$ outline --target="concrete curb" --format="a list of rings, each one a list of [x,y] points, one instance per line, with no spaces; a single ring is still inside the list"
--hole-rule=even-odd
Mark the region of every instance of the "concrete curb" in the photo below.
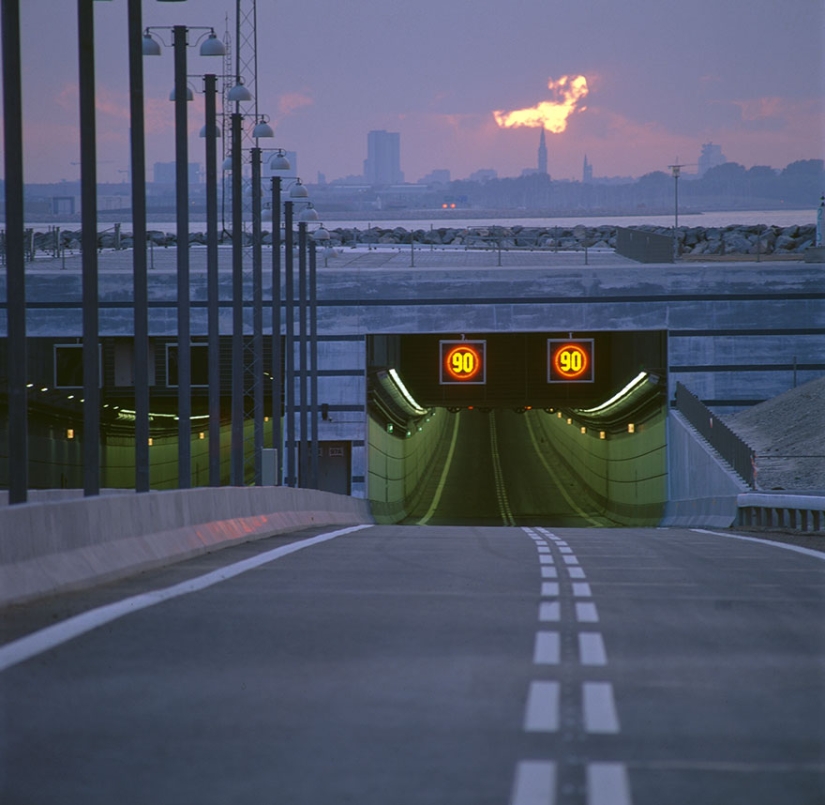
[[[316,526],[346,526],[373,522],[367,501],[323,492],[272,487],[237,488],[225,487],[105,496],[50,503],[30,503],[0,509],[0,606],[27,601],[59,591],[81,588],[178,561],[229,545]]]

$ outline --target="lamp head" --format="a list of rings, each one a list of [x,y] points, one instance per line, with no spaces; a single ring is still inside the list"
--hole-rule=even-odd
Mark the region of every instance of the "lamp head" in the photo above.
[[[275,171],[291,170],[291,165],[284,152],[283,149],[279,149],[273,156],[270,161],[269,166],[270,170]]]
[[[147,32],[144,33],[142,44],[142,54],[145,56],[161,56],[161,49],[160,44]]]
[[[223,42],[219,39],[213,29],[207,38],[201,43],[200,52],[200,56],[224,56],[226,53],[226,49]]]
[[[252,136],[254,139],[263,138],[274,138],[274,132],[271,126],[262,118],[254,127],[252,132]]]

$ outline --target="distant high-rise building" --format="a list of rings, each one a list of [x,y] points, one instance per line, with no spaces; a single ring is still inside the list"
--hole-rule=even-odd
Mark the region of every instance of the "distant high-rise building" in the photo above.
[[[709,169],[725,163],[727,159],[721,151],[721,146],[711,143],[702,144],[701,153],[698,162],[698,173],[699,177],[703,176]]]
[[[418,180],[418,184],[449,184],[451,180],[451,175],[449,169],[434,169],[428,174]]]
[[[387,185],[400,184],[404,182],[404,175],[400,167],[400,134],[381,130],[368,132],[368,153],[367,158],[364,162],[364,177],[367,183],[373,185]]]
[[[584,158],[582,180],[583,183],[588,183],[592,182],[593,178],[593,166],[589,162],[587,157],[585,154]]]
[[[540,141],[538,151],[538,173],[547,174],[548,170],[547,162],[548,158],[547,152],[545,128],[541,126]]]

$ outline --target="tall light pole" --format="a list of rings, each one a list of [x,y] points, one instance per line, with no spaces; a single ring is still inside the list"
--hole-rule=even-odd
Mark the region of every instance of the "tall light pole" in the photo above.
[[[216,141],[217,127],[216,101],[217,89],[217,76],[208,73],[204,78],[205,106],[205,124],[204,128],[206,169],[207,264],[208,416],[208,432],[209,436],[208,451],[208,477],[210,486],[220,486],[220,358],[219,303],[218,241],[217,220],[217,145]]]
[[[9,460],[9,504],[26,503],[28,482],[28,449],[26,307],[25,284],[23,150],[20,32],[19,0],[2,0],[2,39],[3,111],[6,219],[6,280],[8,389],[9,409],[8,424]]]
[[[98,495],[100,490],[100,382],[97,236],[97,217],[94,48],[94,27],[93,0],[78,0],[79,102],[81,201],[82,294],[83,408],[83,487],[85,496]]]
[[[186,105],[189,95],[187,79],[187,59],[188,33],[196,30],[209,31],[200,37],[200,56],[225,56],[225,48],[211,27],[190,27],[178,25],[172,27],[174,63],[176,198],[177,314],[178,454],[178,487],[184,489],[191,488],[191,341],[189,235],[188,152],[187,112]],[[160,47],[150,34],[159,27],[148,27],[143,42],[143,55],[160,55]]]

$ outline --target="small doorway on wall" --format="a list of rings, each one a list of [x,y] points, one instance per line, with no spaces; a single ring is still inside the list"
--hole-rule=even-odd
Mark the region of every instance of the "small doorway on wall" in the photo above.
[[[319,445],[318,468],[318,488],[322,491],[326,491],[349,496],[351,492],[351,441],[320,441]]]

